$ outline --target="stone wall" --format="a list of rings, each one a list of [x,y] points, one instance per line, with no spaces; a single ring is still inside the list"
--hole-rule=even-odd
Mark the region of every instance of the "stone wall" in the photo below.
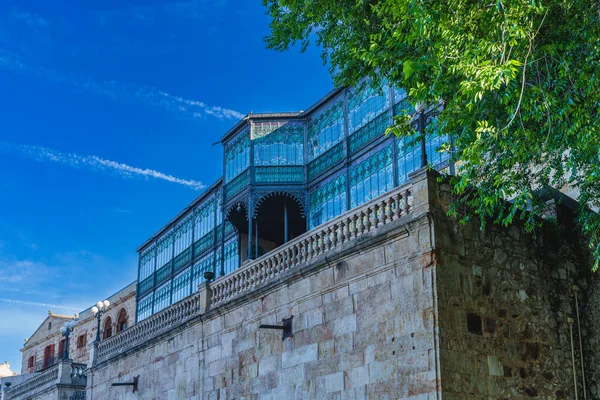
[[[520,398],[567,399],[575,398],[571,344],[572,327],[578,394],[581,399],[583,389],[573,285],[579,286],[580,301],[588,296],[595,283],[589,276],[591,261],[583,240],[573,230],[573,212],[566,207],[552,203],[553,214],[558,216],[557,224],[549,221],[533,236],[522,229],[517,223],[509,228],[489,224],[483,232],[475,222],[462,227],[446,217],[447,205],[451,200],[450,189],[447,185],[440,185],[434,213],[436,226],[437,282],[442,386],[445,399]],[[598,398],[598,374],[592,372],[597,370],[598,360],[594,355],[600,349],[598,339],[598,313],[600,296],[595,292],[585,307],[584,339],[587,349],[587,398]]]
[[[196,399],[357,398],[404,398],[411,399],[434,398],[438,389],[433,299],[433,270],[429,265],[431,250],[430,223],[426,215],[415,210],[414,215],[400,220],[385,231],[377,232],[339,252],[330,252],[311,265],[304,265],[302,274],[291,272],[274,283],[249,293],[243,298],[211,309],[200,317],[169,333],[93,367],[88,376],[88,399]],[[260,324],[277,324],[293,315],[293,338],[282,341],[281,331],[258,329]],[[135,395],[126,387],[110,387],[112,383],[130,381],[139,375],[140,389]]]
[[[93,366],[88,375],[87,399],[273,399],[278,398],[367,399],[444,399],[574,398],[569,316],[575,317],[571,281],[580,287],[588,399],[598,390],[597,357],[591,353],[598,348],[598,311],[600,297],[590,289],[595,282],[579,273],[590,268],[577,238],[568,242],[562,239],[571,233],[549,228],[533,238],[516,226],[509,229],[491,225],[482,233],[477,225],[460,226],[444,215],[451,198],[448,186],[436,182],[436,176],[423,171],[412,176],[412,213],[330,251],[309,263],[295,266],[282,276],[207,310],[155,338],[122,349]],[[293,338],[282,341],[280,331],[260,329],[260,324],[276,324],[293,315]],[[129,387],[111,387],[112,383],[129,381],[139,375],[139,391],[133,395]],[[573,336],[580,397],[582,389],[576,323]],[[572,216],[558,222],[566,229]]]

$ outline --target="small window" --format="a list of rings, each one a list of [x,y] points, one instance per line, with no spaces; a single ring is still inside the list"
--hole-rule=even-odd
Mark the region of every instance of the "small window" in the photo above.
[[[79,335],[77,339],[77,349],[85,347],[86,343],[86,335],[84,334],[80,335]]]
[[[469,332],[472,333],[482,335],[482,321],[480,316],[473,313],[467,313],[467,327]]]
[[[28,368],[33,368],[35,365],[35,356],[30,356],[28,360]]]
[[[48,322],[48,330],[51,330],[52,324],[52,322]]]

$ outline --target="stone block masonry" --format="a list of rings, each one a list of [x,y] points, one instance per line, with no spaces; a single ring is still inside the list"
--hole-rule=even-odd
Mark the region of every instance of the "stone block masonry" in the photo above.
[[[448,187],[436,181],[435,175],[421,170],[411,178],[410,213],[373,223],[373,218],[393,214],[386,200],[375,200],[374,213],[363,219],[362,209],[352,210],[324,227],[325,234],[313,242],[303,238],[243,268],[232,277],[215,281],[213,294],[204,287],[197,296],[213,296],[214,301],[191,300],[137,325],[144,340],[135,337],[113,338],[106,342],[88,375],[88,400],[133,399],[442,399],[574,398],[570,343],[566,316],[574,315],[568,288],[570,282],[578,282],[584,300],[592,281],[575,275],[584,267],[584,253],[571,245],[538,247],[561,233],[546,232],[533,241],[515,228],[508,229],[493,227],[482,233],[473,225],[459,226],[444,214],[450,200]],[[260,324],[277,324],[293,314],[293,338],[281,341],[281,331],[259,329]],[[597,344],[598,321],[584,315],[583,324],[587,351]],[[589,388],[598,387],[593,357],[585,356]],[[139,374],[139,391],[134,394],[128,387],[111,387],[112,383],[130,381]],[[372,224],[361,236],[353,236],[344,221],[351,221],[353,227]],[[270,257],[287,257],[288,264],[269,263]],[[599,302],[597,293],[585,304],[596,308]],[[328,250],[313,252],[321,244]],[[144,325],[152,332],[142,332]]]

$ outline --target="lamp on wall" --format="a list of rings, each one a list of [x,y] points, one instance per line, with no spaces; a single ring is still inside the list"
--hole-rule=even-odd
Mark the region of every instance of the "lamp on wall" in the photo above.
[[[65,338],[65,344],[63,356],[62,358],[64,359],[68,359],[69,357],[68,350],[69,352],[69,337],[73,329],[77,322],[77,319],[75,319],[65,323],[60,329],[60,331]]]
[[[111,303],[107,300],[103,300],[105,301],[100,301],[94,306],[91,309],[93,313],[97,318],[97,329],[96,342],[100,342],[100,329],[101,317],[103,313],[107,310]]]

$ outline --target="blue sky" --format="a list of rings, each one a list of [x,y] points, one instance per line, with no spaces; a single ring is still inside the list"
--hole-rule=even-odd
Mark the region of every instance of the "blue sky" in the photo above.
[[[307,108],[333,87],[326,67],[322,65],[318,48],[301,55],[297,48],[282,54],[266,49],[263,38],[268,32],[268,20],[260,1],[225,0],[131,1],[83,1],[61,2],[11,0],[0,2],[0,325],[0,361],[9,360],[16,370],[20,370],[22,340],[33,332],[52,308],[56,313],[70,314],[105,298],[136,278],[137,247],[222,174],[221,167],[222,148],[212,145],[246,112],[295,111]]]

